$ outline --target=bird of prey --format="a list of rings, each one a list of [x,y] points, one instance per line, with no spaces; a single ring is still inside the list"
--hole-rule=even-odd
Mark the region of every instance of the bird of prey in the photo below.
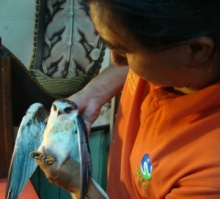
[[[69,157],[75,161],[80,162],[80,175],[81,179],[80,188],[80,199],[84,199],[87,191],[87,183],[92,171],[91,159],[86,129],[84,121],[78,113],[78,109],[75,103],[66,99],[57,99],[52,105],[50,115],[48,113],[42,105],[38,103],[32,104],[23,118],[19,128],[11,163],[6,193],[6,199],[17,199],[24,186],[33,173],[37,166],[37,164],[34,159],[42,158],[45,163],[49,164],[53,164],[54,160],[58,162],[58,168],[62,166]],[[49,116],[47,124],[43,121]],[[45,155],[43,154],[49,154],[52,156]]]

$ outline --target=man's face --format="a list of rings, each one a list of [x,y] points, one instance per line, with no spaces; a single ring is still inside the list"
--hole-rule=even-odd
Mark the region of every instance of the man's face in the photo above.
[[[113,64],[117,66],[121,66],[128,65],[132,71],[142,78],[154,84],[159,86],[170,87],[185,87],[188,83],[188,79],[186,72],[187,66],[186,68],[185,50],[187,45],[177,46],[171,48],[159,51],[153,51],[145,50],[137,45],[136,45],[120,31],[120,28],[111,28],[115,26],[114,22],[118,19],[114,19],[114,15],[113,17],[108,17],[102,15],[106,13],[103,13],[100,16],[99,8],[94,4],[90,5],[92,19],[95,25],[96,29],[101,37],[107,44],[111,50],[111,57]]]

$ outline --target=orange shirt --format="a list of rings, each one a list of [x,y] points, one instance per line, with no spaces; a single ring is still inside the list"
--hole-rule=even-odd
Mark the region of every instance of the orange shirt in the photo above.
[[[115,126],[115,130],[112,141],[109,159],[108,178],[108,184],[107,193],[111,199],[164,199],[220,199],[220,157],[219,153],[220,149],[220,82],[194,93],[186,95],[169,91],[169,89],[157,87],[151,85],[137,76],[130,70],[122,93],[120,106],[118,112]]]

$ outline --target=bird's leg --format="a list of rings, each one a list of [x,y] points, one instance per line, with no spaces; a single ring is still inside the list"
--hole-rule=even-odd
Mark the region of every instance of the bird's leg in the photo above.
[[[38,151],[34,151],[29,154],[34,158],[38,160],[41,160],[39,159],[43,160],[43,162],[49,165],[51,165],[56,161],[55,158],[51,157],[53,156],[46,155]]]
[[[43,159],[45,156],[44,154],[38,151],[34,151],[30,153],[31,156],[37,160]]]

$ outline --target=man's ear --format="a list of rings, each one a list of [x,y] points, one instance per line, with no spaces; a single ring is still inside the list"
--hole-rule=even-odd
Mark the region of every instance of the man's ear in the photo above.
[[[190,60],[189,66],[192,67],[200,66],[208,62],[212,56],[213,55],[214,47],[214,42],[212,38],[207,36],[201,36],[188,44],[188,53]]]

